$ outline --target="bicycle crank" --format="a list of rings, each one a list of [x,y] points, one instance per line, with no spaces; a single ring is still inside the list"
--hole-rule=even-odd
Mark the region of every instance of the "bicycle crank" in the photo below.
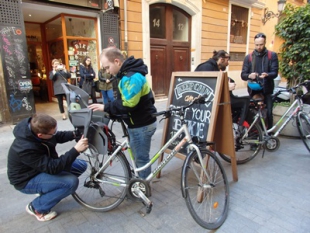
[[[276,137],[272,136],[265,142],[264,146],[267,151],[273,152],[279,149],[280,145],[280,140]]]
[[[150,197],[150,188],[149,183],[144,180],[140,179],[133,179],[129,181],[129,185],[127,191],[127,193],[128,197],[134,200],[142,200],[143,204],[145,205],[147,210],[146,213],[150,213],[152,209],[152,203],[148,198],[149,195]]]

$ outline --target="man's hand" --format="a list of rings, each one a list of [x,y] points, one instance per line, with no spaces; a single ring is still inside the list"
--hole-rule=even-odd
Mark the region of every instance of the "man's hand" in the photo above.
[[[235,83],[230,83],[229,81],[229,90],[231,91],[235,89],[236,85]]]
[[[74,147],[79,153],[80,153],[84,151],[88,148],[88,139],[83,137],[85,136],[83,134],[81,138]]]
[[[254,72],[252,73],[248,76],[248,78],[253,80],[256,79],[256,78],[258,74]]]
[[[88,106],[88,108],[94,111],[102,111],[103,113],[104,109],[104,105],[102,104],[92,104]]]
[[[268,73],[264,72],[258,77],[260,78],[264,78],[268,76]]]

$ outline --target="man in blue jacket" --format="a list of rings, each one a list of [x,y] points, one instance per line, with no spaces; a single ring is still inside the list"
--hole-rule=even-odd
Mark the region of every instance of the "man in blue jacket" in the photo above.
[[[76,159],[81,152],[88,148],[88,140],[82,136],[75,146],[63,155],[59,156],[56,151],[56,147],[57,143],[64,143],[78,138],[74,131],[57,131],[57,121],[49,115],[43,114],[34,114],[34,116],[23,120],[16,125],[13,132],[15,139],[10,148],[8,153],[7,172],[10,183],[19,191],[26,194],[40,194],[33,201],[26,206],[26,210],[29,214],[34,216],[40,221],[47,221],[56,217],[57,213],[51,210],[54,206],[64,198],[74,193],[78,186],[78,176],[82,174],[86,169],[87,165],[85,161]]]
[[[151,139],[156,130],[157,123],[156,118],[151,115],[157,111],[154,105],[154,96],[145,76],[148,72],[148,70],[142,59],[136,59],[132,56],[125,60],[124,56],[118,48],[108,48],[103,50],[100,56],[101,63],[106,72],[116,77],[119,81],[118,87],[121,96],[115,100],[104,105],[100,104],[93,104],[88,107],[95,111],[104,111],[112,115],[126,115],[129,117],[124,119],[124,120],[128,127],[128,131],[130,139],[130,145],[134,156],[137,167],[143,167],[150,161],[149,156],[151,143]],[[139,173],[141,178],[146,178],[151,172],[151,165],[147,168]]]
[[[264,97],[264,101],[266,105],[267,109],[267,125],[268,129],[273,126],[273,122],[272,107],[273,109],[272,97],[274,86],[274,80],[278,75],[278,58],[276,53],[267,50],[265,46],[266,44],[266,35],[262,33],[258,33],[254,38],[255,49],[252,53],[247,55],[244,59],[242,70],[241,77],[244,81],[249,81],[256,80],[261,83],[262,89],[260,90],[253,90],[248,85],[248,91],[251,97],[258,94],[262,94]]]

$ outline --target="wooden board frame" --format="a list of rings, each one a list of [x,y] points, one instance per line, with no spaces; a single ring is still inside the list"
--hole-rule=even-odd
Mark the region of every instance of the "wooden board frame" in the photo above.
[[[213,97],[211,109],[211,116],[208,125],[205,125],[207,133],[205,140],[215,142],[215,150],[230,156],[231,158],[232,172],[233,180],[236,181],[238,180],[234,141],[232,125],[230,98],[227,73],[222,71],[218,72],[173,72],[171,80],[167,105],[167,109],[171,105],[187,105],[191,100],[199,95],[208,94],[211,101]],[[171,117],[165,121],[163,130],[162,147],[168,140],[169,134],[171,134]],[[186,156],[185,152],[179,151],[175,156],[184,160]],[[164,154],[162,154],[159,159],[158,164],[163,160]],[[181,97],[186,103],[178,102]],[[170,153],[171,149],[167,149],[164,153]],[[157,176],[159,179],[160,175],[160,171]],[[203,85],[202,89],[199,85]],[[207,108],[206,111],[210,111]],[[196,134],[198,132],[192,132]]]

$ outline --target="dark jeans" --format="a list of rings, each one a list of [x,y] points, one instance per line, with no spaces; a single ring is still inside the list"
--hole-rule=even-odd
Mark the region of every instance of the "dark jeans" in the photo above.
[[[63,98],[67,99],[66,98],[66,95],[64,94],[57,94],[59,95],[55,95],[55,96],[57,99],[60,112],[60,113],[64,113],[65,112],[64,109],[63,102]]]
[[[245,121],[247,114],[250,102],[250,98],[248,97],[238,97],[231,94],[230,96],[231,102],[231,108],[234,109],[241,109],[240,118],[238,124],[238,125],[242,126],[244,121]]]
[[[77,188],[79,183],[78,176],[82,174],[87,168],[87,163],[83,160],[76,159],[72,165],[71,172],[64,171],[58,174],[53,175],[45,173],[41,173],[31,179],[24,188],[25,189],[19,190],[23,193],[28,194],[41,194],[32,201],[32,205],[37,212],[41,213],[45,213],[49,212],[52,208],[64,198],[74,193]]]

